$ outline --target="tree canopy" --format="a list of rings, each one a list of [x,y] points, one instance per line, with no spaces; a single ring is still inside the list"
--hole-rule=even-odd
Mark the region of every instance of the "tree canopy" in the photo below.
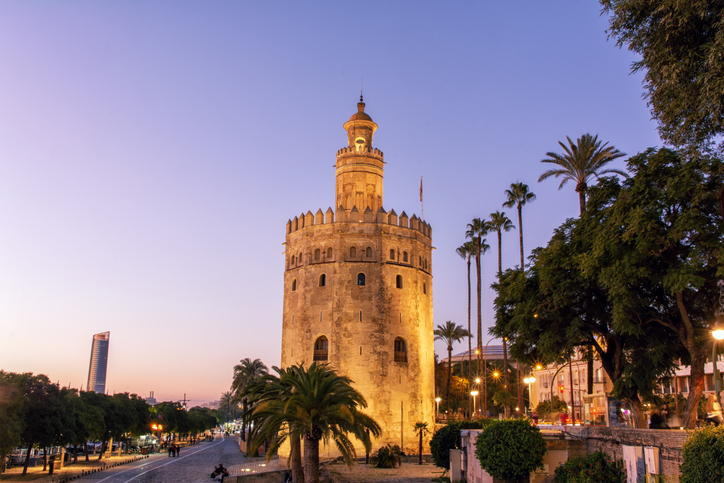
[[[644,82],[645,94],[653,116],[659,123],[659,132],[664,139],[676,146],[701,146],[724,132],[724,5],[721,1],[711,0],[660,0],[655,2],[648,0],[600,0],[604,13],[609,14],[609,32],[617,44],[641,55],[641,59],[632,63],[632,71],[644,71]]]

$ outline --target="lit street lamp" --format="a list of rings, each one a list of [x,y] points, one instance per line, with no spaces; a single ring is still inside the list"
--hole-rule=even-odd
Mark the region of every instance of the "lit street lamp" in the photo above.
[[[438,421],[439,405],[441,401],[441,397],[437,397],[435,398],[436,406],[435,420],[436,422]]]
[[[535,382],[536,380],[534,376],[529,376],[531,377],[524,378],[524,383],[528,383],[528,395],[529,403],[528,405],[530,410],[532,411],[532,398],[531,387],[531,383]]]
[[[720,374],[718,370],[717,357],[717,341],[724,340],[724,327],[722,324],[722,319],[724,319],[724,280],[719,280],[717,285],[720,293],[719,298],[719,306],[715,314],[715,323],[712,329],[712,335],[714,338],[712,358],[713,364],[713,371],[714,385],[716,401],[721,405],[721,400],[720,396],[721,388],[721,383]]]
[[[477,412],[476,399],[477,394],[478,396],[478,391],[476,390],[473,391],[472,390],[470,394],[473,396],[474,400],[473,408],[474,406],[474,412],[478,413]]]

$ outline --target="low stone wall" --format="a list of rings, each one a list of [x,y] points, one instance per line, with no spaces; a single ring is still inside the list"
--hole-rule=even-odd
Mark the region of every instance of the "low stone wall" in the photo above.
[[[234,483],[284,483],[286,475],[291,471],[290,470],[282,470],[260,473],[255,473],[233,477],[228,477],[224,479],[225,482]]]
[[[683,463],[682,452],[682,447],[688,436],[687,432],[683,430],[667,430],[635,429],[614,428],[593,426],[567,426],[565,431],[573,437],[586,440],[586,452],[590,454],[596,451],[601,451],[618,460],[623,459],[623,445],[644,447],[649,446],[659,448],[661,472],[665,475],[679,477],[679,466]]]

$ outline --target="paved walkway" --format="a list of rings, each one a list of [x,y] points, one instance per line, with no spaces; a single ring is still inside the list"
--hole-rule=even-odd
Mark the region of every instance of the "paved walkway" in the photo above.
[[[225,439],[219,438],[211,442],[201,443],[191,447],[183,447],[178,457],[169,457],[164,453],[142,461],[111,469],[76,480],[99,483],[170,483],[187,482],[192,483],[199,482],[210,483],[210,474],[219,463],[228,468],[238,467],[249,460],[244,458],[233,438],[229,437]]]

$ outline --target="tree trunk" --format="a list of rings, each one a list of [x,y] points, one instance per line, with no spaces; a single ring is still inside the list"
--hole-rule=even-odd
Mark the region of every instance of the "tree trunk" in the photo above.
[[[640,398],[637,393],[634,396],[625,400],[629,407],[632,413],[634,425],[635,428],[644,429],[648,429],[647,421]]]
[[[49,448],[45,447],[43,449],[43,472],[47,470],[48,456],[48,449]]]
[[[315,439],[305,436],[304,439],[304,453],[303,457],[304,463],[304,483],[319,483],[319,439]]]
[[[503,336],[503,345],[504,367],[503,371],[504,373],[504,379],[506,393],[510,390],[509,383],[509,369],[507,353],[507,339]],[[509,417],[510,413],[510,406],[509,399],[510,398],[506,397],[505,412],[505,418]]]
[[[423,464],[422,456],[423,442],[423,431],[421,428],[419,436],[419,459],[418,464],[421,465]]]
[[[29,464],[30,455],[32,450],[32,444],[29,444],[28,447],[23,470],[22,475],[26,475]]]
[[[292,478],[294,483],[305,483],[304,476],[301,451],[301,445],[302,443],[300,438],[295,439],[297,440],[292,440],[291,457],[291,464]]]
[[[683,426],[688,429],[695,429],[698,417],[698,408],[700,400],[704,390],[704,382],[705,378],[704,367],[706,359],[706,355],[702,351],[694,349],[689,351],[691,355],[691,386],[687,400],[684,416]]]
[[[74,451],[74,464],[77,464],[78,450],[78,443],[74,444],[73,453]]]
[[[587,351],[587,394],[593,394],[593,385],[594,363],[593,365],[594,359],[594,351],[592,346],[588,346]]]
[[[85,461],[88,462],[89,460],[89,456],[87,442],[86,440],[84,443],[84,445]]]

